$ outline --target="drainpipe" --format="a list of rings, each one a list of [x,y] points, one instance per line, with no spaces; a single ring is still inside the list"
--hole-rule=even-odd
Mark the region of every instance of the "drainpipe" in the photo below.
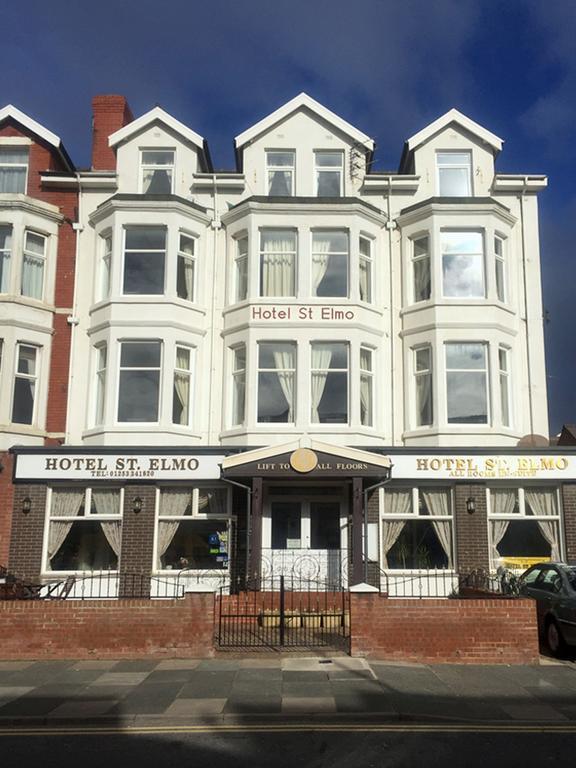
[[[208,432],[208,441],[210,443],[214,424],[213,408],[214,400],[214,382],[215,362],[216,330],[215,324],[216,316],[216,291],[219,286],[220,282],[215,279],[211,288],[212,292],[211,303],[211,324],[209,358],[209,382],[208,405],[209,409]],[[213,218],[211,222],[211,226],[213,231],[213,266],[215,271],[217,267],[218,249],[218,233],[221,228],[221,223],[218,211],[218,199],[216,174],[212,174],[213,186]]]
[[[79,323],[77,314],[79,261],[80,246],[79,241],[80,234],[83,230],[82,213],[82,191],[80,174],[76,172],[76,177],[78,188],[78,210],[77,221],[72,224],[73,229],[76,234],[75,250],[74,273],[74,283],[72,309],[72,314],[68,316],[67,321],[71,329],[70,336],[70,346],[66,412],[65,435],[65,444],[70,443],[70,426],[71,420],[70,411],[70,407],[72,388],[74,381],[74,360],[76,329]]]
[[[531,367],[531,360],[529,334],[529,308],[527,278],[527,264],[526,249],[525,226],[525,215],[524,206],[527,187],[528,177],[525,176],[523,189],[519,196],[520,206],[521,234],[521,243],[523,274],[523,288],[524,300],[525,322],[525,339],[528,382],[528,390],[530,435],[534,434],[534,421]]]
[[[368,493],[373,490],[378,489],[389,483],[391,479],[392,464],[388,471],[388,476],[383,480],[368,487],[363,490],[364,501],[363,506],[363,516],[364,538],[364,580],[367,584],[368,572],[368,526],[367,515]]]
[[[390,389],[391,405],[390,427],[391,433],[391,443],[394,444],[395,440],[395,336],[394,303],[394,295],[392,274],[393,266],[393,251],[392,234],[393,224],[391,218],[391,177],[388,175],[387,208],[387,222],[386,227],[388,231],[389,249],[389,287],[390,319],[390,343],[391,365]]]

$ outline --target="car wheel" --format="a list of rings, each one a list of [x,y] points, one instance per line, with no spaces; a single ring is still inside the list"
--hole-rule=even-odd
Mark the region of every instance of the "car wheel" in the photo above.
[[[558,626],[555,620],[551,619],[548,623],[546,629],[546,641],[549,649],[554,656],[558,655],[564,650],[564,641]]]

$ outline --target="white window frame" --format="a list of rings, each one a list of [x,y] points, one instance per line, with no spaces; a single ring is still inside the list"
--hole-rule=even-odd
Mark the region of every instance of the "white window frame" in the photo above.
[[[369,304],[373,304],[374,300],[374,257],[373,253],[374,247],[374,239],[366,235],[361,233],[358,239],[358,261],[359,277],[358,281],[359,301]],[[362,285],[361,276],[363,263],[365,267],[367,278],[366,282],[367,288],[367,297],[362,298]],[[367,244],[367,251],[363,252],[362,247],[363,242]]]
[[[507,260],[506,255],[507,239],[495,232],[494,237],[494,275],[496,296],[497,300],[503,303],[507,303]],[[499,276],[499,268],[501,277],[501,286]]]
[[[146,195],[151,194],[144,191],[144,179],[145,171],[150,170],[154,171],[158,169],[171,170],[171,190],[170,194],[174,194],[176,170],[176,149],[167,147],[146,147],[140,149],[139,162],[139,186],[141,194]],[[172,165],[149,163],[144,162],[144,152],[172,152]]]
[[[318,149],[314,151],[314,170],[315,196],[322,197],[319,192],[319,174],[322,172],[340,172],[339,196],[343,196],[344,192],[344,156],[345,154],[343,150],[325,149]],[[340,159],[340,165],[321,165],[319,162],[319,156],[324,154],[339,155]]]
[[[316,236],[342,234],[346,236],[347,242],[347,247],[346,251],[331,251],[327,254],[329,261],[332,256],[346,256],[346,290],[344,294],[331,296],[319,296],[317,292],[312,293],[312,298],[325,299],[327,300],[349,298],[350,294],[350,230],[337,228],[333,229],[322,229],[312,229],[310,233],[311,273],[310,279],[312,287],[314,282],[313,275],[314,266],[313,261],[316,254],[322,254],[324,253],[316,250],[314,243]]]
[[[422,344],[412,348],[414,391],[413,404],[414,402],[414,427],[417,429],[431,428],[435,422],[435,411],[434,390],[435,386],[434,377],[434,369],[433,348],[431,344]],[[429,424],[421,423],[419,412],[418,393],[418,379],[421,377],[428,377],[430,382],[431,396],[431,419]],[[429,367],[418,371],[418,352],[427,351],[429,356]]]
[[[469,197],[473,195],[472,160],[472,152],[469,150],[436,150],[436,176],[438,196],[443,197]],[[467,189],[464,194],[456,195],[447,195],[442,193],[441,188],[441,177],[443,169],[452,169],[467,170]],[[443,155],[466,155],[468,158],[468,162],[459,164],[447,163],[442,163],[439,158]]]
[[[20,292],[22,296],[38,301],[43,301],[46,288],[47,260],[47,252],[49,239],[47,235],[32,229],[25,228],[23,235],[22,264],[21,267]],[[32,296],[24,293],[24,285],[23,287],[25,268],[25,264],[27,256],[31,259],[41,263],[42,277],[42,284],[40,296]],[[27,244],[29,235],[41,238],[43,242],[43,254],[38,254],[28,249]]]
[[[243,426],[246,422],[247,400],[247,345],[243,343],[230,347],[231,373],[232,385],[230,415],[230,424],[231,428],[235,428]],[[243,382],[244,395],[242,407],[242,419],[237,418],[235,405],[238,382]],[[244,368],[237,368],[237,354],[240,350],[244,350]]]
[[[291,176],[291,182],[289,196],[295,196],[295,190],[296,156],[296,150],[292,149],[266,149],[265,153],[266,173],[265,177],[266,181],[266,195],[270,196],[271,183],[270,174],[279,171],[285,172],[290,170]],[[270,162],[270,156],[274,154],[288,154],[292,155],[292,165],[290,166],[277,165]]]
[[[498,386],[500,401],[500,415],[502,426],[507,428],[511,428],[513,423],[511,388],[511,351],[510,347],[500,344],[497,349],[498,361]],[[504,417],[505,410],[509,412],[507,422]],[[505,366],[502,366],[501,354],[504,356]],[[506,409],[503,406],[505,397],[506,403]]]
[[[10,412],[10,422],[16,424],[21,424],[27,426],[34,426],[37,420],[40,372],[41,347],[35,344],[22,341],[16,343],[16,351],[14,363],[14,374],[12,384],[12,394]],[[22,379],[33,382],[34,386],[32,416],[30,422],[14,422],[15,391],[17,379]],[[19,372],[18,370],[20,351],[24,347],[33,349],[35,353],[34,362],[35,366],[35,370],[34,374],[28,374]]]
[[[42,554],[42,574],[51,576],[61,574],[65,575],[74,574],[93,573],[81,570],[59,571],[51,570],[48,555],[48,545],[51,520],[66,522],[80,522],[88,520],[95,522],[105,521],[120,521],[121,531],[123,524],[123,518],[125,487],[113,485],[94,486],[83,488],[85,510],[91,510],[92,496],[93,490],[114,490],[119,492],[119,513],[114,515],[107,515],[89,514],[82,516],[51,518],[52,496],[54,491],[65,490],[73,487],[72,483],[63,483],[58,485],[47,487],[45,521]],[[108,571],[97,571],[98,574],[114,575],[119,573],[119,568]],[[122,553],[121,551],[118,557],[118,564],[120,564]],[[111,591],[111,597],[115,596]]]
[[[415,236],[410,239],[411,282],[411,303],[418,303],[430,300],[432,296],[433,284],[432,264],[430,251],[431,237],[429,233],[422,233]],[[416,264],[426,262],[428,266],[428,273],[430,284],[428,297],[423,298],[416,297]],[[416,244],[422,241],[426,241],[426,246],[425,253],[416,255]]]
[[[267,425],[274,427],[292,425],[296,423],[297,419],[298,399],[298,346],[297,342],[293,340],[273,339],[259,339],[256,346],[257,363],[256,374],[256,412],[256,422],[258,426]],[[293,402],[292,407],[293,412],[291,420],[285,422],[267,421],[260,421],[258,417],[259,405],[260,373],[269,373],[272,372],[292,373]],[[294,349],[294,354],[293,358],[296,365],[292,368],[261,368],[260,363],[260,346],[263,344],[273,345],[280,344],[288,344]]]
[[[178,282],[176,285],[176,294],[181,300],[193,303],[197,303],[198,261],[197,253],[198,249],[198,238],[194,235],[181,229],[178,233],[178,246],[176,270],[176,281],[178,277],[179,264],[181,260],[191,262],[193,266],[192,298],[188,298],[178,295]],[[183,237],[189,240],[193,243],[193,254],[191,255],[181,249],[182,241]]]
[[[121,284],[121,296],[135,297],[152,296],[154,297],[166,295],[166,287],[168,259],[168,229],[165,225],[149,224],[127,224],[123,229],[122,269]],[[164,255],[164,278],[161,292],[152,294],[125,292],[125,285],[126,256],[127,252],[148,253],[158,253],[162,252]],[[127,235],[130,230],[135,230],[137,229],[160,229],[164,231],[164,250],[156,249],[127,249]]]
[[[140,338],[132,339],[128,338],[118,339],[117,348],[117,380],[116,395],[114,404],[115,410],[114,420],[116,425],[120,426],[129,425],[158,425],[162,419],[163,397],[164,343],[161,339],[145,338]],[[121,383],[121,372],[124,370],[133,370],[144,371],[148,370],[159,371],[158,412],[158,417],[154,422],[153,420],[140,422],[134,421],[119,421],[119,402]],[[159,367],[147,368],[123,368],[121,365],[122,345],[126,343],[131,344],[150,344],[152,343],[160,345],[160,362]]]
[[[95,346],[94,350],[95,354],[95,388],[94,411],[94,426],[99,426],[105,423],[106,417],[106,391],[108,364],[108,346],[105,342]]]
[[[259,298],[269,299],[278,298],[296,298],[298,291],[298,250],[299,244],[298,231],[293,228],[281,227],[264,227],[259,229],[259,277],[258,275]],[[289,233],[293,236],[294,242],[294,250],[278,252],[291,257],[292,261],[292,267],[293,293],[281,295],[271,294],[264,293],[263,276],[263,261],[265,254],[272,252],[263,250],[263,236],[270,232],[282,232]]]
[[[375,424],[375,404],[374,371],[375,349],[361,343],[359,351],[359,374],[360,392],[361,394],[362,383],[364,379],[369,383],[370,399],[370,419],[368,423],[364,423],[362,416],[362,403],[360,394],[359,422],[362,427],[369,428],[374,428]],[[366,352],[369,354],[370,368],[363,368],[362,363],[362,352]]]
[[[235,238],[233,242],[234,252],[234,257],[233,262],[234,266],[233,273],[233,299],[232,303],[239,303],[247,300],[248,296],[249,264],[249,239],[247,234],[243,233]]]
[[[14,244],[14,228],[12,224],[8,223],[0,223],[0,229],[8,231],[8,247],[0,248],[0,262],[2,266],[0,284],[0,294],[6,294],[10,293],[12,263],[13,261],[12,256]]]
[[[490,366],[490,344],[484,340],[457,340],[444,341],[444,397],[446,412],[446,424],[450,427],[463,427],[484,428],[490,427],[492,420],[491,395]],[[449,422],[448,384],[448,374],[453,372],[458,373],[484,373],[486,397],[486,422]],[[447,355],[449,345],[472,345],[483,346],[485,368],[448,368]]]
[[[172,396],[173,397],[172,406],[171,421],[174,426],[186,428],[191,426],[194,414],[192,412],[192,405],[194,401],[194,390],[195,348],[188,345],[176,343],[174,350],[174,358],[173,379],[172,383],[173,387]],[[174,421],[174,416],[173,412],[174,404],[174,399],[176,396],[176,375],[185,376],[188,378],[188,401],[187,405],[188,415],[188,419],[184,424]],[[178,358],[178,350],[185,350],[189,356],[189,365],[188,369],[180,368],[177,366]]]
[[[13,193],[0,193],[1,194],[27,194],[28,190],[28,181],[30,157],[29,145],[13,144],[0,144],[0,175],[4,168],[25,168],[24,184],[24,188],[21,192]],[[27,153],[27,159],[25,163],[7,163],[3,158],[10,152],[25,152]]]
[[[486,298],[486,232],[481,229],[473,229],[444,228],[440,230],[440,270],[442,293],[442,299],[449,301],[480,301]],[[445,291],[444,270],[444,257],[456,256],[480,257],[481,268],[482,272],[482,293],[475,295],[460,294],[458,295],[447,295]],[[473,253],[461,252],[463,253],[452,253],[444,251],[444,244],[443,239],[444,235],[451,235],[454,234],[473,234],[480,235],[482,243],[482,247],[481,251]]]
[[[309,387],[310,407],[309,422],[314,428],[326,426],[333,428],[344,427],[351,424],[351,345],[349,341],[335,340],[317,340],[310,340],[310,376]],[[346,373],[347,396],[347,416],[346,421],[338,422],[330,422],[314,421],[312,411],[313,402],[312,393],[312,378],[314,373],[324,373],[328,376],[332,373]],[[346,368],[312,368],[313,348],[317,345],[324,345],[326,344],[338,344],[346,347],[346,357],[347,359]],[[322,399],[320,398],[319,406]]]
[[[500,486],[488,485],[485,490],[486,496],[490,566],[495,569],[493,553],[493,546],[491,521],[498,520],[516,521],[521,520],[536,521],[554,521],[557,526],[558,541],[560,558],[564,557],[564,537],[561,523],[563,518],[562,497],[559,486],[541,481],[535,481],[529,486],[516,484],[512,482],[502,482]],[[548,516],[527,514],[526,509],[525,493],[527,489],[537,490],[541,489],[554,490],[556,499],[557,514]],[[516,491],[518,505],[518,512],[507,515],[494,514],[491,493],[500,490]]]
[[[111,296],[111,273],[113,246],[113,236],[111,230],[101,234],[99,245],[100,250],[99,269],[99,274],[97,277],[97,286],[98,292],[97,297],[97,301],[105,301]]]

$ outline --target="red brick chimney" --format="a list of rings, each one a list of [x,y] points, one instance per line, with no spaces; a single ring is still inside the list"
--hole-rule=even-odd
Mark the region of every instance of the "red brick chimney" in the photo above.
[[[125,96],[111,94],[113,95],[97,95],[92,99],[93,117],[92,165],[92,170],[114,170],[116,166],[116,155],[112,148],[107,144],[110,135],[130,122],[134,119]]]

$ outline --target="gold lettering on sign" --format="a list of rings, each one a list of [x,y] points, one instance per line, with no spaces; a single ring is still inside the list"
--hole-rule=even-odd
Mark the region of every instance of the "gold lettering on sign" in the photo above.
[[[567,457],[559,456],[540,456],[496,457],[492,456],[475,458],[450,457],[416,458],[416,472],[446,472],[448,477],[461,478],[492,478],[535,477],[542,473],[564,471],[568,469],[570,463]]]

